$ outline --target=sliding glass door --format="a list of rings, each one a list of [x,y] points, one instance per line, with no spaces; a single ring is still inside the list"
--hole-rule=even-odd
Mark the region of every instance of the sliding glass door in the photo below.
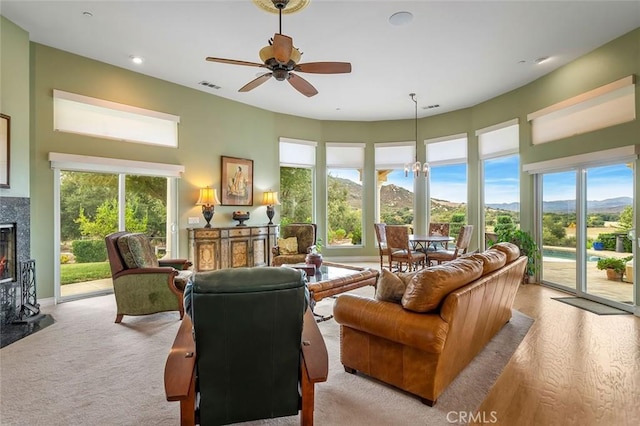
[[[576,168],[571,170],[538,174],[540,222],[538,238],[543,247],[542,279],[543,283],[565,289],[578,295],[615,306],[630,309],[633,305],[633,245],[628,236],[633,227],[634,189],[634,171],[631,163],[619,163]],[[615,266],[612,271],[606,266]]]

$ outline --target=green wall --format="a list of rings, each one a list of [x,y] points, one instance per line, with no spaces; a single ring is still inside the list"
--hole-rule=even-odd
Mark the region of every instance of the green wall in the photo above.
[[[413,120],[370,122],[321,121],[270,112],[31,42],[31,140],[32,256],[37,259],[38,293],[40,298],[53,297],[53,228],[53,174],[47,159],[49,152],[57,152],[184,165],[187,169],[179,184],[179,255],[187,256],[186,230],[188,217],[202,215],[195,203],[199,187],[207,185],[220,186],[220,155],[254,159],[255,189],[250,224],[266,223],[265,207],[259,205],[262,192],[270,188],[277,190],[279,186],[278,137],[285,137],[318,141],[316,184],[317,188],[316,213],[321,235],[325,233],[326,209],[325,149],[323,142],[363,142],[367,144],[365,155],[365,225],[362,248],[340,249],[325,248],[325,256],[377,256],[373,227],[375,191],[373,157],[373,142],[414,140]],[[640,74],[640,28],[604,46],[530,84],[470,108],[419,120],[418,140],[467,132],[469,136],[469,222],[479,227],[479,168],[475,130],[515,118],[520,119],[522,163],[528,163],[639,143],[640,120],[536,147],[531,145],[526,114],[631,74]],[[179,149],[165,148],[53,132],[52,89],[57,89],[181,116]],[[530,230],[533,224],[532,203],[532,179],[523,173],[521,197],[523,228]],[[426,230],[426,199],[422,182],[417,191],[417,231]],[[235,225],[230,216],[235,207],[217,206],[213,226]],[[23,33],[12,47],[26,56]],[[424,157],[425,147],[419,143],[418,156]],[[480,243],[479,233],[475,233],[475,247]],[[640,186],[636,182],[636,200]]]

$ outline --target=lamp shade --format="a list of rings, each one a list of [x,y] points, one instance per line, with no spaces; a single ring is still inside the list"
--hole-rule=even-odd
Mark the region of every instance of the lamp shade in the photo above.
[[[278,199],[278,193],[273,191],[266,191],[263,193],[263,197],[262,204],[265,205],[280,205],[280,203]]]
[[[201,188],[199,198],[196,205],[203,205],[207,206],[214,205],[219,205],[220,203],[218,198],[216,189],[209,187]]]

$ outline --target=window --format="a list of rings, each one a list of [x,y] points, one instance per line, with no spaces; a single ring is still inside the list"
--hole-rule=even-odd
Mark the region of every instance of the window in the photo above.
[[[364,163],[364,144],[328,143],[326,152],[327,164],[327,216],[328,246],[349,246],[362,244],[362,223],[363,219],[362,202],[363,195],[362,180],[362,174]]]
[[[475,131],[478,137],[482,176],[482,207],[485,232],[491,234],[518,227],[520,218],[519,151],[519,130],[518,119],[509,121]]]
[[[316,142],[280,138],[279,146],[280,160],[280,200],[281,204],[280,217],[280,225],[283,226],[290,223],[314,223],[313,205],[314,195],[313,174],[315,163]]]
[[[588,132],[635,120],[636,116],[635,105],[635,76],[629,76],[566,100],[530,114],[527,117],[532,127],[532,144],[540,144]]]
[[[405,176],[404,164],[411,163],[415,160],[415,142],[393,142],[391,143],[376,143],[375,148],[376,202],[375,221],[389,224],[406,225],[414,225],[414,179],[412,174]]]
[[[467,222],[467,134],[459,134],[425,141],[427,152],[427,160],[431,169],[429,179],[429,222],[435,222],[450,223],[450,236],[456,237],[461,227]]]
[[[54,130],[120,140],[172,147],[178,147],[178,125],[180,118],[173,115],[103,100],[57,90],[54,90]]]

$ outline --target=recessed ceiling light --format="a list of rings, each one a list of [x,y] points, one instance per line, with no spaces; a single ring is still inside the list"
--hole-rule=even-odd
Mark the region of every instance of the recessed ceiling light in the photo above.
[[[551,58],[549,57],[539,57],[541,58],[537,58],[534,62],[537,64],[541,64],[546,62]]]
[[[131,55],[130,58],[133,63],[138,65],[143,63],[144,61],[145,60],[141,57],[133,55]]]
[[[405,11],[401,11],[393,14],[389,17],[389,21],[392,25],[399,26],[405,25],[411,22],[413,18],[413,17],[412,13]]]

